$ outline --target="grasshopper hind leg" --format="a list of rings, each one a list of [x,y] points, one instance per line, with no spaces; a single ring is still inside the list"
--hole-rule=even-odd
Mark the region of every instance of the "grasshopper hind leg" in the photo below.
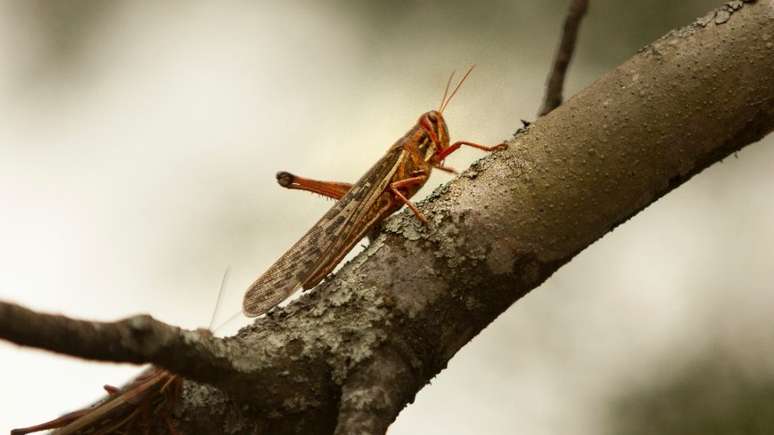
[[[282,187],[293,190],[303,190],[315,193],[337,200],[344,196],[350,189],[352,185],[348,183],[314,180],[300,177],[285,171],[281,171],[276,174],[277,183]]]

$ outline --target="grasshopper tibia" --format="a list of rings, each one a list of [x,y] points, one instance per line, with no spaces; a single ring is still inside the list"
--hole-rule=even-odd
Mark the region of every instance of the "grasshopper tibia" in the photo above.
[[[508,146],[507,143],[501,143],[497,145],[493,146],[488,146],[466,141],[458,141],[447,147],[443,149],[437,153],[435,158],[439,161],[444,160],[447,156],[455,151],[464,145],[479,149],[490,152],[506,150]]]

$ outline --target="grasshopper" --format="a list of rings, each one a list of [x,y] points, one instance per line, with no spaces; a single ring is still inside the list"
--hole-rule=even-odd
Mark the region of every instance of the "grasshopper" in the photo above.
[[[425,184],[433,168],[453,173],[457,172],[444,165],[445,158],[464,145],[490,152],[506,149],[508,144],[488,146],[461,140],[450,145],[448,128],[442,113],[472,70],[472,65],[449,94],[453,74],[449,77],[439,108],[422,114],[416,124],[390,147],[384,156],[379,160],[354,184],[307,179],[283,171],[277,174],[277,181],[282,187],[313,192],[337,200],[330,210],[298,241],[249,287],[243,299],[243,313],[249,317],[260,316],[301,288],[306,290],[314,287],[327,276],[350,250],[381,221],[405,205],[424,224],[428,223],[427,219],[409,199]]]

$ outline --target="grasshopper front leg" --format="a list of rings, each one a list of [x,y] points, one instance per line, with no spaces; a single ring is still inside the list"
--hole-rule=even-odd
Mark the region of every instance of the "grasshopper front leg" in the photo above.
[[[288,189],[297,190],[303,190],[315,193],[337,200],[341,199],[350,189],[352,185],[348,183],[338,182],[323,181],[303,178],[284,171],[276,173],[276,178],[279,185]]]
[[[507,149],[508,147],[507,143],[503,143],[493,146],[488,146],[475,143],[467,141],[458,141],[447,147],[439,152],[435,155],[435,159],[437,162],[441,162],[449,155],[457,150],[463,145],[469,146],[475,148],[485,151],[490,152],[501,151]]]

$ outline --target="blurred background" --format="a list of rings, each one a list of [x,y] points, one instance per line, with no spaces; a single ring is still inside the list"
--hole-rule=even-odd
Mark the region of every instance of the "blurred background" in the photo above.
[[[89,319],[110,320],[145,312],[167,322],[190,328],[209,324],[224,268],[233,270],[215,326],[240,310],[241,292],[332,205],[318,196],[280,190],[273,179],[280,169],[316,178],[353,181],[416,121],[419,114],[438,105],[448,73],[475,63],[478,67],[445,114],[453,137],[492,143],[510,137],[522,119],[534,120],[568,1],[379,1],[198,2],[8,0],[0,5],[0,298],[40,310]],[[399,417],[389,434],[601,434],[774,433],[774,306],[773,281],[774,138],[770,137],[702,173],[590,247],[468,344]],[[93,363],[0,343],[0,432],[48,420],[101,398],[103,383],[122,384],[141,369],[132,366]],[[715,0],[622,2],[613,0],[592,0],[565,91],[570,96],[670,29],[687,24],[722,2]],[[481,154],[464,149],[448,162],[462,169]],[[424,190],[425,194],[451,177],[437,172]],[[234,321],[217,331],[229,335],[247,321]]]

